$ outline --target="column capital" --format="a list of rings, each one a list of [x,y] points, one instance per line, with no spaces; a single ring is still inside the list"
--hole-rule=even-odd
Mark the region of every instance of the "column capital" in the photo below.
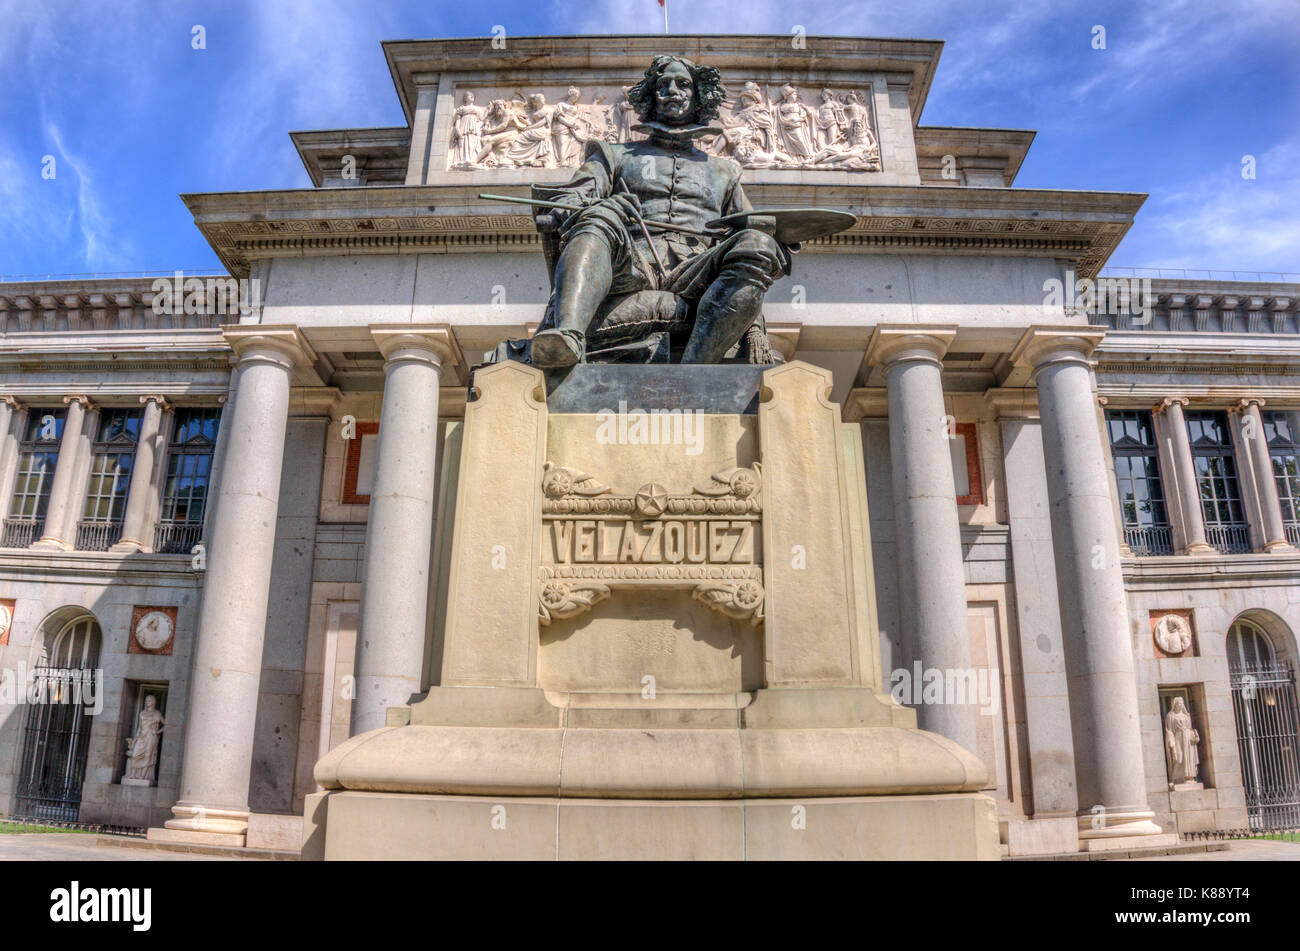
[[[1231,409],[1235,412],[1247,412],[1252,404],[1261,409],[1265,407],[1266,403],[1265,399],[1258,397],[1251,396],[1239,399]]]
[[[0,403],[7,404],[14,411],[21,410],[25,404],[15,397],[11,395],[0,395]]]
[[[387,361],[403,351],[421,351],[430,355],[440,367],[463,365],[464,361],[452,330],[448,325],[392,324],[371,324],[369,328],[372,338]]]
[[[1184,407],[1188,406],[1190,401],[1187,397],[1166,397],[1153,406],[1151,412],[1155,414],[1160,414],[1166,412],[1174,403]]]
[[[222,325],[221,329],[227,343],[235,353],[239,363],[255,360],[271,360],[290,368],[313,365],[317,358],[316,353],[296,325],[250,325]]]
[[[850,392],[844,403],[843,418],[845,422],[856,422],[866,419],[884,419],[888,417],[888,404],[887,387],[854,387]]]
[[[984,392],[985,402],[995,410],[999,419],[1040,419],[1037,390],[1033,388],[991,387]]]
[[[336,387],[292,387],[290,398],[290,417],[334,417],[336,408],[342,399],[343,393]]]
[[[898,362],[919,360],[938,364],[949,349],[957,331],[956,325],[895,324],[891,325],[878,325],[872,335],[865,356],[868,365],[879,365],[887,367]]]
[[[84,410],[89,411],[97,408],[95,403],[86,395],[77,394],[79,395],[67,395],[62,398],[63,403],[69,405],[75,402],[80,404]]]
[[[147,394],[139,397],[139,402],[143,405],[152,402],[158,404],[161,410],[166,410],[174,408],[170,400],[165,396],[161,394]]]
[[[1087,362],[1093,352],[1105,337],[1105,330],[1076,326],[1043,326],[1028,328],[1012,351],[1009,358],[1012,364],[1036,370],[1050,363],[1065,362]]]

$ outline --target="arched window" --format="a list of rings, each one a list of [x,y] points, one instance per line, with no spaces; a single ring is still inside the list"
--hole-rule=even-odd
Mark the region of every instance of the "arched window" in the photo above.
[[[1232,672],[1274,665],[1276,661],[1276,653],[1271,640],[1265,631],[1257,624],[1244,618],[1239,618],[1231,627],[1227,640],[1227,651],[1229,668]]]
[[[1278,646],[1259,623],[1241,616],[1232,625],[1225,640],[1241,771],[1251,829],[1263,831],[1294,828],[1300,824],[1300,717],[1294,669],[1279,656]]]
[[[80,608],[57,611],[46,620],[41,647],[27,701],[20,765],[13,814],[17,817],[45,820],[74,821],[78,820],[93,719],[91,711],[104,681],[97,667],[102,632],[95,618]]]

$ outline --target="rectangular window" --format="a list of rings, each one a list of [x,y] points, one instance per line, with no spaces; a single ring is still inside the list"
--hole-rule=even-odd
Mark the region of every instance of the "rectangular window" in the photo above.
[[[972,423],[956,423],[949,437],[957,499],[958,505],[980,505],[984,502],[979,462],[979,450],[976,424]]]
[[[1158,451],[1150,412],[1141,410],[1115,410],[1106,412],[1106,425],[1114,462],[1116,483],[1126,544],[1135,555],[1168,555],[1173,553],[1172,537],[1159,469]]]
[[[91,472],[83,516],[77,527],[76,550],[105,551],[120,540],[131,475],[135,458],[141,420],[141,409],[105,409],[100,414],[98,435],[92,450]]]
[[[1248,526],[1245,518],[1234,451],[1226,412],[1218,411],[1186,412],[1186,420],[1208,543],[1224,554],[1251,552]]]
[[[358,422],[356,426],[355,436],[349,441],[345,463],[344,481],[341,501],[345,504],[369,504],[375,469],[378,426],[378,422]]]
[[[19,454],[15,483],[8,516],[5,520],[0,547],[25,549],[42,535],[66,413],[65,409],[33,407],[28,410],[23,436],[19,444]]]
[[[160,516],[155,538],[155,551],[169,553],[189,553],[200,540],[210,484],[213,453],[215,449],[221,412],[219,408],[177,409],[175,425],[170,447],[162,497]]]
[[[1293,545],[1300,547],[1300,444],[1296,443],[1300,436],[1300,413],[1293,411],[1268,411],[1262,413],[1264,434],[1269,451],[1287,540]]]

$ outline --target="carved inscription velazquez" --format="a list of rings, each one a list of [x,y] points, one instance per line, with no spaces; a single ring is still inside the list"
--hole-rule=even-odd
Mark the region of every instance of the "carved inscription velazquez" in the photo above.
[[[611,586],[651,586],[689,588],[697,599],[728,616],[761,623],[762,609],[760,466],[730,468],[717,473],[688,493],[674,493],[655,481],[647,482],[631,495],[614,495],[609,486],[580,471],[546,462],[542,476],[543,499],[542,582],[539,615],[542,622],[575,616],[609,596]]]

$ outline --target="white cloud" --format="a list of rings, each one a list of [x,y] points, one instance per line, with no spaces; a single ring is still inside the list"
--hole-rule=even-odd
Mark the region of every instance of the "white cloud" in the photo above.
[[[1150,250],[1136,262],[1115,256],[1116,263],[1146,267],[1240,269],[1300,273],[1300,219],[1295,212],[1300,206],[1300,181],[1293,172],[1300,162],[1300,137],[1295,137],[1257,156],[1256,179],[1242,179],[1240,165],[1220,167],[1213,175],[1194,181],[1177,192],[1153,196],[1139,220],[1143,231],[1137,235]]]
[[[398,103],[379,43],[373,37],[401,35],[389,12],[374,3],[366,7],[366,30],[357,29],[357,4],[351,0],[278,0],[246,4],[246,18],[239,23],[239,44],[245,49],[244,62],[214,99],[231,105],[211,115],[208,155],[212,187],[274,188],[307,185],[306,174],[288,137],[289,130],[361,127],[383,124],[383,116],[402,124]]]
[[[45,124],[45,134],[56,150],[57,174],[64,177],[70,171],[76,180],[75,221],[80,231],[82,260],[88,271],[118,270],[129,257],[129,249],[122,246],[122,239],[106,214],[88,162],[68,149],[58,125],[48,120]]]

